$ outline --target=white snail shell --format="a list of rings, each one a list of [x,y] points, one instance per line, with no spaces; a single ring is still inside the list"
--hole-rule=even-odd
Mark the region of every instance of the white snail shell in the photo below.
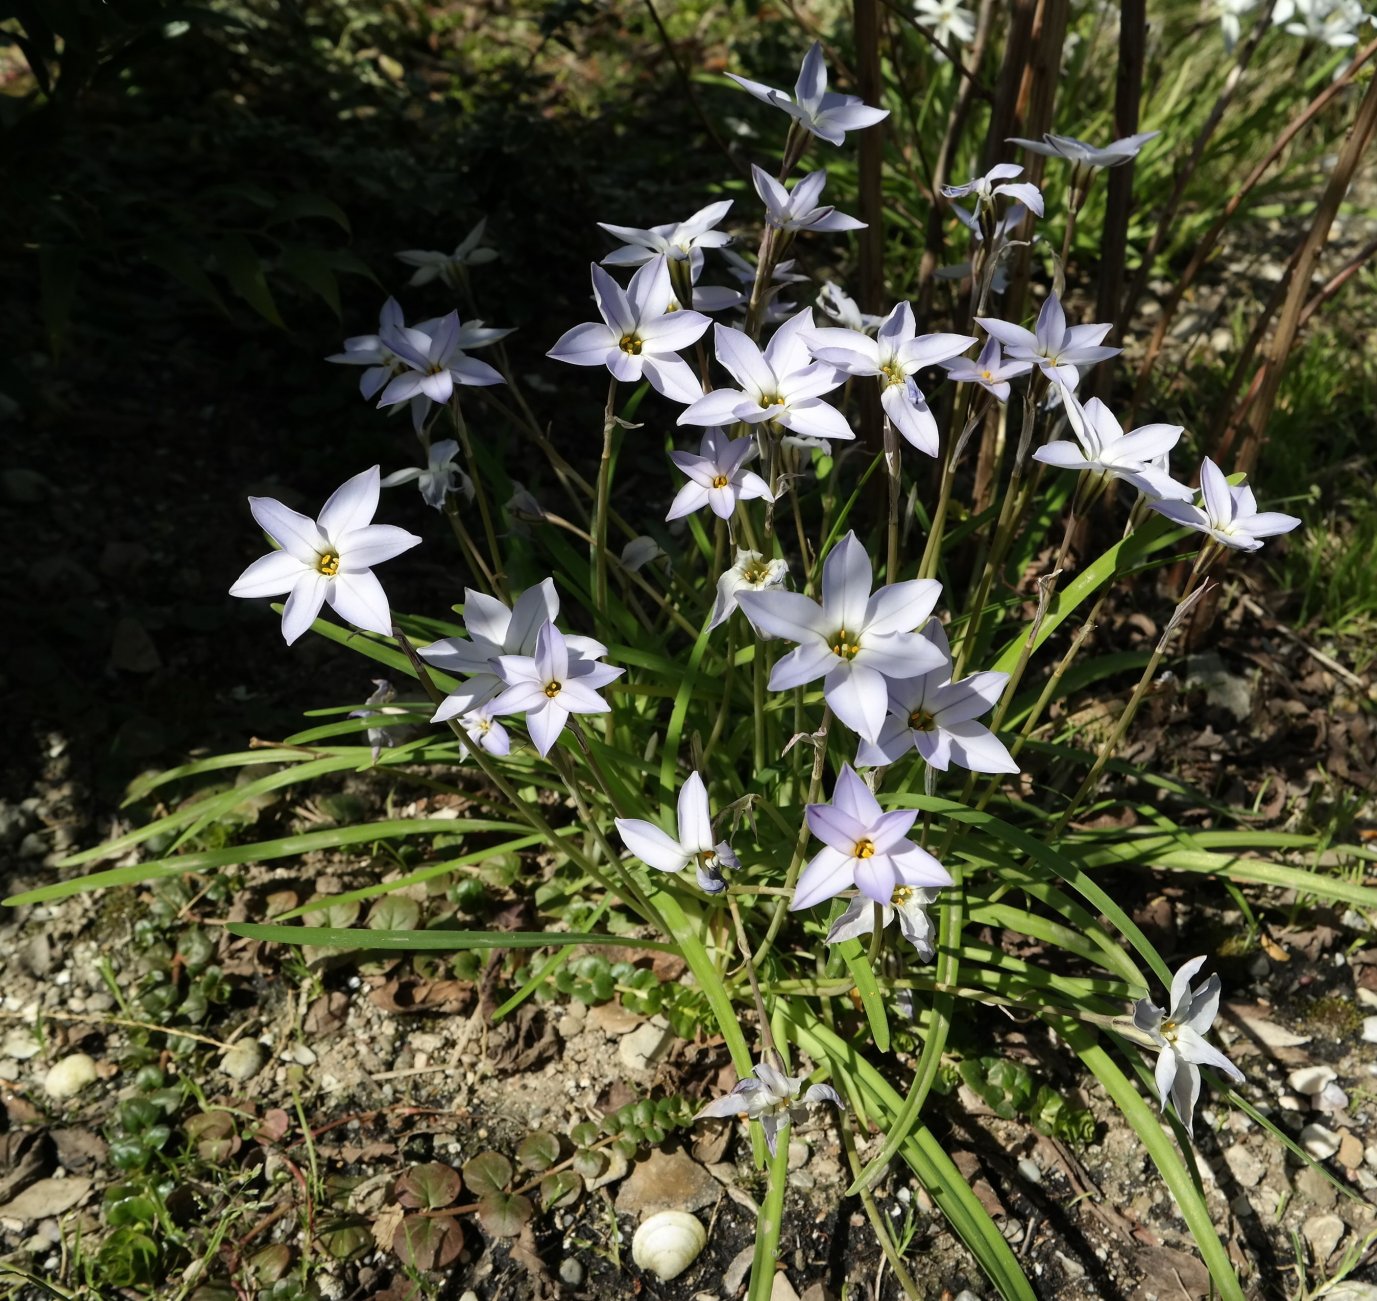
[[[648,1217],[636,1231],[632,1243],[632,1257],[637,1266],[653,1275],[663,1283],[680,1276],[696,1259],[706,1246],[707,1234],[703,1225],[694,1215],[680,1211],[663,1211]]]

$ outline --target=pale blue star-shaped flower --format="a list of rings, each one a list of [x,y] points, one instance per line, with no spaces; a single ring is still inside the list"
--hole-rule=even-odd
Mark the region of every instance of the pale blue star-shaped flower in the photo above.
[[[1261,547],[1265,538],[1288,532],[1300,526],[1300,518],[1278,512],[1258,512],[1254,493],[1248,485],[1231,486],[1222,471],[1207,456],[1202,463],[1200,473],[1201,502],[1198,506],[1190,501],[1162,500],[1148,502],[1150,507],[1177,523],[1205,533],[1221,546],[1234,550],[1255,551]]]
[[[700,775],[694,771],[684,782],[677,800],[677,836],[672,836],[653,823],[638,819],[616,818],[615,825],[625,845],[638,858],[652,868],[669,873],[678,873],[691,863],[695,864],[699,886],[707,893],[718,894],[727,887],[721,870],[739,868],[739,861],[728,842],[714,840],[707,790]]]
[[[803,177],[790,189],[756,165],[752,165],[752,175],[756,190],[765,206],[767,224],[777,230],[790,233],[803,231],[838,232],[865,228],[865,223],[838,211],[832,206],[817,203],[827,180],[826,171],[820,170]]]
[[[774,495],[760,475],[743,468],[758,452],[755,442],[752,438],[731,439],[721,428],[710,428],[704,433],[698,454],[676,451],[670,453],[671,460],[689,479],[676,496],[666,517],[666,521],[672,521],[707,506],[721,519],[730,519],[739,501],[753,499],[774,500]]]
[[[729,1093],[709,1102],[694,1119],[740,1117],[761,1122],[767,1147],[772,1156],[777,1152],[778,1132],[794,1119],[803,1117],[803,1104],[827,1102],[840,1106],[840,1097],[830,1085],[816,1084],[803,1091],[806,1076],[790,1077],[768,1062],[762,1061],[754,1067],[754,1078],[741,1079]]]
[[[803,61],[793,94],[729,73],[728,77],[756,98],[785,112],[809,133],[834,145],[842,145],[846,132],[868,127],[888,117],[888,110],[866,106],[859,97],[827,91],[828,74],[820,42],[814,42]]]
[[[1068,327],[1064,310],[1057,295],[1053,292],[1045,301],[1038,315],[1034,331],[993,318],[977,317],[977,323],[1002,344],[1009,359],[1015,361],[1027,360],[1037,366],[1050,381],[1074,390],[1084,369],[1120,354],[1123,349],[1103,346],[1101,342],[1112,326],[1108,324],[1091,324]]]
[[[426,468],[411,467],[393,472],[382,479],[381,486],[385,488],[416,481],[425,503],[440,511],[447,497],[458,491],[470,502],[475,494],[471,479],[456,463],[460,445],[454,439],[443,439],[432,443],[429,449]]]

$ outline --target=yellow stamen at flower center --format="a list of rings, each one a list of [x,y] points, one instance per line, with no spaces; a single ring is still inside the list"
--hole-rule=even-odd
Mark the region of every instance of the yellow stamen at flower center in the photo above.
[[[987,381],[993,381],[994,377],[991,370],[987,369],[981,370],[981,378]]]
[[[729,484],[729,477],[723,474],[718,474],[712,479],[711,484],[712,488],[717,489],[721,489],[726,488]]]
[[[927,732],[933,730],[935,726],[935,717],[928,711],[920,708],[911,713],[909,720],[912,730]]]
[[[642,342],[638,336],[631,334],[627,334],[620,339],[618,346],[624,352],[630,355],[639,356],[642,351]]]
[[[708,869],[712,868],[717,862],[717,855],[715,851],[710,849],[697,852],[696,857],[697,861],[703,868]]]
[[[1178,1036],[1179,1028],[1178,1023],[1170,1019],[1165,1019],[1160,1026],[1160,1032],[1164,1038],[1169,1042],[1174,1042]]]
[[[869,859],[875,855],[876,849],[873,841],[868,838],[864,838],[857,842],[853,850],[854,857],[861,859]]]
[[[831,649],[833,653],[844,659],[850,660],[855,658],[861,648],[857,639],[843,628],[837,632],[831,642]]]
[[[767,409],[771,407],[784,405],[784,399],[779,394],[771,395],[762,394],[758,401],[759,406],[763,409]]]
[[[476,721],[477,730],[483,735],[488,734],[492,726],[491,719],[482,718]]]
[[[906,376],[897,362],[892,362],[881,367],[881,374],[886,382],[886,386],[899,385],[905,384]]]
[[[547,698],[553,699],[559,695],[562,689],[562,683],[552,680],[545,685],[544,692]]]
[[[763,566],[750,566],[743,570],[742,577],[745,583],[754,587],[758,587],[766,583],[769,577],[769,570]]]
[[[898,907],[902,907],[906,905],[912,897],[914,893],[914,888],[903,884],[896,886],[891,899],[891,906]]]
[[[340,565],[340,558],[337,553],[328,551],[317,556],[316,568],[321,575],[332,578],[338,574]]]

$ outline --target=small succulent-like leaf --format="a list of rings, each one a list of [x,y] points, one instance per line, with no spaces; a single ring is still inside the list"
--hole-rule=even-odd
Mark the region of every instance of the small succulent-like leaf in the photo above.
[[[286,1275],[292,1264],[292,1252],[290,1247],[285,1244],[270,1244],[253,1253],[246,1262],[248,1272],[255,1283],[260,1287],[271,1285]]]
[[[463,1167],[464,1180],[470,1189],[480,1196],[499,1192],[506,1188],[513,1175],[513,1168],[509,1160],[496,1152],[482,1152],[470,1159]]]
[[[609,1160],[605,1152],[587,1150],[577,1152],[572,1159],[571,1164],[572,1169],[584,1178],[594,1179],[600,1176],[607,1167]]]
[[[588,1147],[597,1141],[601,1131],[599,1126],[595,1122],[583,1121],[569,1129],[569,1140],[580,1148]]]
[[[311,926],[334,928],[349,928],[357,918],[360,910],[360,904],[357,898],[334,903],[326,899],[318,899],[311,902],[301,913],[303,922]]]
[[[540,1191],[542,1202],[547,1210],[577,1201],[583,1190],[583,1179],[572,1170],[564,1170],[549,1174],[543,1177],[540,1183]]]
[[[477,1214],[481,1226],[489,1235],[497,1237],[512,1237],[517,1235],[533,1216],[535,1210],[530,1200],[523,1195],[493,1192],[479,1200]]]
[[[389,895],[381,898],[370,909],[366,924],[371,929],[396,930],[412,929],[417,926],[420,919],[420,904],[416,901],[401,895]]]
[[[546,1131],[536,1131],[527,1136],[518,1147],[516,1153],[516,1161],[522,1168],[536,1172],[547,1170],[559,1159],[560,1143],[557,1136]]]
[[[409,1209],[435,1210],[452,1205],[456,1200],[462,1185],[459,1173],[449,1166],[438,1162],[414,1165],[400,1177],[396,1186],[396,1196],[401,1205]]]
[[[463,1248],[463,1231],[458,1221],[453,1216],[435,1216],[411,1215],[402,1220],[395,1233],[393,1241],[393,1252],[403,1264],[422,1271],[443,1268],[457,1259]]]
[[[374,1239],[365,1221],[341,1223],[333,1227],[327,1227],[320,1232],[319,1243],[328,1256],[338,1260],[354,1259],[375,1248]]]

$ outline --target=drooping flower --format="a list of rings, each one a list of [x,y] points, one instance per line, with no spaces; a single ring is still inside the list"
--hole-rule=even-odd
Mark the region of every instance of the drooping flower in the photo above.
[[[950,200],[973,195],[975,199],[971,212],[956,204],[952,205],[960,220],[972,230],[979,232],[981,213],[994,211],[995,196],[1002,196],[1020,204],[1040,218],[1044,215],[1043,197],[1038,187],[1028,182],[1016,182],[1011,179],[1021,175],[1024,169],[1016,164],[1002,163],[993,167],[985,174],[961,185],[947,185],[942,187],[942,194]]]
[[[1158,500],[1149,502],[1150,507],[1177,523],[1208,534],[1215,542],[1230,549],[1254,551],[1263,546],[1263,539],[1293,530],[1303,522],[1299,518],[1279,512],[1258,512],[1254,493],[1248,485],[1231,486],[1222,472],[1208,456],[1203,460],[1200,471],[1201,501],[1199,505],[1179,500]]]
[[[1028,373],[1034,367],[1031,360],[1004,360],[998,338],[990,335],[975,361],[963,356],[940,363],[953,381],[975,383],[990,393],[1001,403],[1008,401],[1010,394],[1010,380]]]
[[[689,309],[668,310],[675,302],[667,261],[658,255],[638,269],[625,292],[597,263],[591,269],[595,300],[603,321],[578,325],[564,333],[547,355],[554,359],[581,366],[605,366],[618,381],[635,382],[645,378],[659,392],[677,402],[689,403],[702,394],[702,387],[678,352],[698,340],[710,323],[708,317]]]
[[[548,754],[573,714],[609,713],[610,707],[598,692],[626,671],[580,655],[548,619],[538,630],[534,655],[498,655],[492,665],[505,688],[487,704],[492,716],[523,712],[530,739],[542,757]]]
[[[310,627],[326,602],[349,624],[384,635],[391,635],[392,624],[388,600],[371,568],[419,544],[422,538],[396,526],[371,524],[379,503],[380,483],[379,467],[375,466],[347,480],[329,498],[314,521],[271,498],[249,497],[250,513],[279,549],[257,560],[244,571],[229,590],[231,595],[248,598],[287,595],[282,622],[283,637],[290,646]]]
[[[365,707],[350,712],[348,717],[370,719],[388,715],[406,714],[406,710],[399,708],[388,708],[396,697],[396,688],[387,679],[372,679],[374,689],[364,702]],[[372,762],[376,765],[383,747],[393,745],[392,733],[387,727],[370,723],[365,729],[367,741],[371,749]]]
[[[737,602],[757,631],[799,644],[775,663],[769,681],[770,690],[787,690],[824,676],[824,696],[837,717],[865,739],[876,741],[884,721],[888,698],[886,679],[904,680],[942,665],[942,653],[915,630],[927,619],[940,594],[941,584],[933,580],[910,580],[887,585],[871,595],[872,569],[870,558],[854,532],[849,532],[830,552],[823,566],[821,604],[801,594],[781,591],[737,592]]]
[[[1217,1017],[1221,991],[1220,977],[1215,973],[1192,991],[1190,981],[1208,959],[1203,955],[1185,963],[1172,978],[1169,1014],[1145,997],[1134,1005],[1133,1024],[1161,1049],[1155,1070],[1161,1105],[1165,1111],[1170,1097],[1188,1134],[1192,1133],[1194,1108],[1199,1096],[1202,1064],[1215,1067],[1237,1084],[1245,1078],[1223,1053],[1206,1043],[1203,1037]]]
[[[1093,324],[1068,327],[1059,297],[1053,292],[1045,301],[1038,315],[1034,331],[993,318],[977,317],[977,323],[1002,344],[1010,360],[1027,360],[1037,366],[1050,381],[1074,390],[1081,376],[1081,370],[1118,355],[1123,349],[1102,346],[1101,341],[1113,326],[1109,324]]]
[[[843,328],[866,334],[873,334],[885,317],[862,312],[855,300],[848,295],[836,281],[828,281],[821,287],[815,304],[827,316]]]
[[[386,327],[380,331],[380,339],[404,366],[385,387],[379,399],[379,408],[423,397],[440,404],[448,402],[456,386],[491,386],[507,382],[495,368],[466,354],[465,347],[480,346],[504,337],[512,331],[487,329],[479,322],[471,324],[467,339],[456,311],[420,327]]]
[[[819,399],[844,381],[833,366],[813,360],[806,337],[812,329],[811,310],[805,309],[779,328],[763,350],[742,331],[718,324],[714,328],[715,356],[742,387],[720,388],[699,396],[677,419],[680,425],[725,426],[740,421],[753,424],[771,420],[786,429],[805,436],[829,439],[854,439],[854,434],[841,412]]]
[[[760,498],[773,502],[774,495],[760,475],[743,468],[758,451],[752,438],[732,439],[720,428],[708,428],[702,437],[699,454],[678,451],[670,452],[670,459],[690,478],[674,499],[665,520],[674,520],[707,506],[721,519],[730,519],[739,501]]]
[[[731,241],[728,233],[716,229],[717,224],[724,219],[732,206],[732,199],[709,204],[684,221],[659,225],[645,229],[599,222],[600,227],[624,243],[601,260],[604,266],[639,266],[661,255],[673,261],[687,260],[694,250],[722,247]]]
[[[761,1122],[767,1147],[772,1156],[776,1153],[779,1131],[794,1119],[803,1119],[803,1104],[825,1102],[840,1106],[840,1098],[830,1085],[814,1084],[799,1096],[807,1076],[791,1077],[763,1060],[754,1069],[755,1078],[741,1079],[729,1093],[709,1102],[694,1119],[740,1116]]]
[[[945,45],[964,45],[973,42],[976,33],[975,16],[957,0],[914,0],[913,8],[917,24],[930,32],[936,41]],[[945,61],[948,56],[939,49],[936,53],[939,60]]]
[[[411,467],[393,472],[382,479],[381,487],[392,487],[415,481],[425,502],[437,510],[443,509],[446,498],[452,493],[459,492],[468,500],[473,500],[474,489],[471,479],[455,462],[459,449],[458,441],[451,439],[443,439],[430,444],[426,468]]]
[[[920,370],[956,356],[977,341],[972,336],[944,333],[916,336],[916,324],[910,303],[898,304],[882,322],[874,339],[859,331],[830,328],[814,329],[808,344],[814,355],[850,375],[877,378],[881,389],[881,405],[886,415],[906,441],[932,457],[939,453],[937,422],[913,376]]]
[[[913,945],[921,962],[931,961],[935,952],[935,928],[927,910],[937,900],[939,890],[901,885],[896,887],[889,904],[877,904],[867,897],[858,896],[835,922],[826,937],[826,943],[832,944],[874,933],[876,909],[880,910],[880,927],[887,927],[897,917],[902,935]]]
[[[1164,423],[1149,424],[1126,434],[1114,416],[1098,398],[1092,398],[1083,406],[1069,389],[1062,388],[1062,402],[1076,441],[1054,440],[1035,450],[1032,458],[1054,467],[1090,473],[1101,478],[1119,478],[1129,483],[1150,499],[1190,500],[1193,492],[1157,468],[1156,462],[1177,445],[1184,428]]]
[[[969,771],[987,773],[1012,773],[1020,770],[1002,742],[977,719],[995,706],[1008,680],[1008,673],[993,671],[975,673],[954,683],[951,679],[953,666],[947,635],[939,619],[929,619],[922,635],[941,652],[943,664],[917,677],[889,682],[889,713],[875,743],[861,742],[856,760],[857,767],[893,763],[914,748],[931,768],[945,772],[952,763]]]
[[[717,581],[715,602],[708,628],[713,630],[726,620],[737,607],[737,596],[744,591],[768,591],[782,586],[788,575],[787,563],[781,559],[773,559],[767,563],[759,552],[751,550],[738,550],[732,567],[724,572]]]
[[[1008,143],[1018,144],[1029,151],[1050,157],[1059,157],[1071,162],[1077,171],[1115,167],[1126,163],[1137,156],[1145,144],[1160,135],[1160,130],[1130,135],[1114,141],[1103,147],[1096,147],[1076,138],[1048,132],[1038,141],[1010,136]]]
[[[699,886],[707,893],[716,894],[727,888],[721,870],[739,868],[739,861],[727,841],[714,842],[707,791],[700,775],[695,771],[684,782],[677,800],[677,836],[671,836],[655,824],[639,819],[615,818],[615,825],[628,849],[651,868],[670,873],[680,873],[690,862],[695,863]]]
[[[504,684],[493,668],[493,661],[501,655],[529,656],[534,653],[538,634],[544,622],[557,620],[561,603],[552,578],[546,578],[520,595],[511,608],[498,599],[466,587],[462,618],[469,638],[445,638],[418,649],[418,655],[446,673],[463,675],[468,679],[438,707],[431,721],[441,722],[479,708],[498,694]],[[568,648],[583,659],[595,660],[608,653],[605,645],[591,638],[571,634],[564,639]]]
[[[914,809],[883,812],[873,793],[849,765],[844,765],[837,779],[831,803],[806,805],[807,826],[824,843],[824,847],[802,870],[789,909],[805,909],[855,887],[867,901],[891,907],[898,887],[940,888],[951,884],[951,877],[935,857],[906,837],[918,815]]]
[[[483,265],[491,262],[499,256],[496,250],[483,244],[486,222],[486,217],[478,222],[450,254],[435,251],[407,250],[395,254],[400,261],[416,269],[409,282],[410,287],[421,286],[438,278],[452,290],[462,285],[462,270],[467,267]]]
[[[790,189],[753,163],[752,175],[756,190],[765,206],[767,224],[776,230],[792,233],[803,231],[836,232],[865,228],[865,223],[838,211],[832,205],[821,205],[817,202],[827,181],[826,171],[819,170],[802,178]]]
[[[803,61],[793,94],[729,73],[729,77],[754,97],[785,112],[811,134],[834,145],[842,145],[846,132],[868,127],[888,117],[888,110],[865,106],[859,97],[827,91],[827,71],[820,42],[814,42]]]

